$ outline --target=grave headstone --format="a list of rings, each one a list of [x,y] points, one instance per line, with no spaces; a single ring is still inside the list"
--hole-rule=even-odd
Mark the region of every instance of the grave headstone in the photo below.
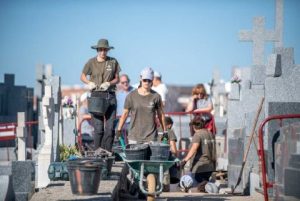
[[[277,37],[278,37],[276,42],[275,40],[275,47],[283,47],[283,21],[284,17],[283,12],[283,0],[276,0],[276,4],[275,9],[276,9],[275,16],[275,29]]]
[[[26,119],[25,118],[25,114],[24,112],[20,112],[17,114],[18,118],[18,125],[16,129],[17,131],[17,139],[18,145],[17,143],[18,151],[18,161],[25,161],[26,159],[26,146],[27,130],[25,126]]]
[[[62,135],[62,131],[60,126],[61,122],[61,81],[59,76],[46,75],[47,79],[45,80],[45,84],[51,86],[52,90],[52,96],[54,100],[55,112],[54,110],[53,135],[52,139],[53,141],[53,148],[52,146],[53,152],[52,157],[52,161],[58,161],[59,159],[59,149],[58,144],[62,143],[62,141],[59,141],[60,135]],[[48,66],[48,74],[52,73],[52,70],[51,65],[48,65],[46,67]]]
[[[12,178],[11,161],[0,161],[0,199],[3,200],[15,200],[14,192],[13,191]]]
[[[47,171],[51,161],[51,156],[53,151],[52,148],[52,137],[53,133],[54,117],[55,109],[54,100],[52,96],[52,90],[51,86],[46,85],[45,88],[45,94],[42,100],[42,113],[44,125],[44,130],[41,132],[44,134],[45,138],[44,142],[38,150],[36,164],[36,188],[42,188],[47,186],[50,182],[49,177],[48,179]]]
[[[52,93],[54,101],[55,107],[54,117],[53,136],[53,146],[52,148],[53,152],[52,157],[51,155],[53,161],[58,161],[59,159],[59,151],[58,144],[62,144],[62,122],[60,110],[61,102],[61,81],[59,76],[56,76],[52,75],[52,66],[51,64],[48,64],[44,65],[38,65],[36,68],[36,78],[37,76],[36,89],[35,93],[37,96],[37,100],[39,103],[37,108],[42,108],[41,97],[45,94],[44,87],[46,85],[48,85],[52,87]],[[43,144],[45,139],[42,131],[44,130],[43,113],[42,115],[41,109],[39,109],[39,117],[38,115],[39,123],[38,144]]]
[[[35,178],[34,180],[35,175],[34,166],[35,166],[33,161],[26,160],[28,161],[13,161],[12,164],[12,170],[13,184],[13,188],[15,196],[15,200],[20,201],[26,201],[30,200],[31,197],[34,192],[34,184]]]
[[[17,123],[17,112],[25,112],[27,121],[33,121],[33,101],[32,97],[33,89],[22,86],[15,86],[15,78],[13,74],[4,74],[4,82],[0,84],[0,123]],[[16,142],[13,138],[13,140],[0,141],[0,158],[3,160],[16,160],[15,151]],[[28,143],[27,146],[32,144]],[[1,136],[2,131],[0,135]]]
[[[266,75],[269,77],[277,77],[281,76],[282,73],[281,68],[281,56],[278,54],[273,54],[269,55],[267,64],[266,69]]]

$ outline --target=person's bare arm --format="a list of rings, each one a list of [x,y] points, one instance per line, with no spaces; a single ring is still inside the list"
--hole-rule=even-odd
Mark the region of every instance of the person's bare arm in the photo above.
[[[208,107],[196,109],[192,112],[211,112],[213,109],[213,105],[210,103],[208,106]]]
[[[185,111],[187,112],[191,112],[193,109],[193,101],[190,101],[188,104],[188,105]]]
[[[123,112],[121,116],[118,124],[117,131],[121,131],[124,124],[128,116],[129,112],[129,110],[124,108]]]
[[[88,84],[90,82],[87,78],[87,76],[83,73],[82,72],[80,79],[83,83]]]
[[[188,104],[187,109],[186,107],[186,112],[190,112],[193,111],[194,107],[194,103],[196,98],[197,100],[197,95],[193,95],[191,100]]]
[[[182,160],[186,162],[192,158],[196,153],[198,148],[199,148],[200,144],[198,143],[193,143],[187,155],[187,156]]]
[[[163,109],[163,108],[162,104],[161,106],[157,111],[158,118],[161,126],[162,126],[163,131],[166,132],[165,117]]]
[[[115,85],[119,83],[119,73],[115,73],[115,75],[114,79],[110,81],[110,85]]]
[[[177,151],[176,142],[173,140],[171,140],[170,143],[170,150],[173,155],[177,157]]]

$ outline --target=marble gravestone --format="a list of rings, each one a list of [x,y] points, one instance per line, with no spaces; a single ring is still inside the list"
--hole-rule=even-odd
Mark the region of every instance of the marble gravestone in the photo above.
[[[282,0],[276,0],[276,25],[277,23],[275,30],[268,30],[264,29],[265,21],[264,17],[255,17],[254,20],[253,30],[249,31],[243,30],[238,34],[241,41],[250,41],[253,43],[252,64],[249,72],[241,68],[241,82],[238,84],[232,84],[232,91],[229,95],[228,112],[228,126],[227,131],[228,137],[228,141],[232,141],[234,137],[234,133],[236,129],[244,129],[244,134],[242,137],[244,141],[244,147],[247,146],[251,133],[251,129],[253,125],[253,121],[260,101],[262,97],[265,97],[265,101],[262,112],[259,117],[257,128],[259,124],[268,114],[267,110],[269,106],[268,101],[266,84],[269,76],[274,74],[278,77],[281,73],[280,64],[282,61],[282,56],[272,56],[267,59],[268,63],[265,62],[264,49],[265,42],[278,42],[277,45],[282,45],[282,30],[281,30],[283,23],[282,12],[283,4]],[[259,189],[259,174],[257,150],[257,137],[254,137],[254,140],[250,148],[248,159],[243,172],[242,182],[237,191],[244,192],[249,192],[249,186],[251,186],[252,192],[257,186]],[[228,173],[230,185],[234,185],[238,179],[237,175],[233,175],[234,170],[239,170],[242,164],[238,165],[230,162],[232,160],[230,155],[228,155],[229,160]],[[239,152],[245,154],[245,148],[241,147]],[[230,153],[234,147],[228,147]],[[251,175],[252,181],[251,185],[249,175]]]
[[[52,87],[47,85],[45,87],[45,94],[43,98],[42,99],[42,110],[44,130],[41,132],[45,137],[44,143],[42,143],[38,150],[38,152],[36,156],[36,188],[42,188],[47,186],[50,182],[47,172],[49,166],[52,161],[52,157],[51,157],[53,153],[52,145],[53,143],[52,139],[53,135],[53,127],[54,123],[55,107],[54,100],[52,94]]]

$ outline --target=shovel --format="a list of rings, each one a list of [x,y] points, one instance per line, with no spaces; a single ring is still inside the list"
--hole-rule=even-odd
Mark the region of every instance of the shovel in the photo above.
[[[126,147],[126,145],[123,137],[121,136],[118,138],[123,151],[125,151]]]

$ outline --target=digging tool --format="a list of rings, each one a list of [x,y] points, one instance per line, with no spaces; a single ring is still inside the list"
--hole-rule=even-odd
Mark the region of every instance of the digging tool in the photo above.
[[[126,149],[126,145],[123,137],[121,136],[117,139],[119,139],[120,144],[123,151]]]
[[[243,171],[247,158],[250,148],[255,132],[255,130],[258,120],[260,113],[261,112],[264,100],[264,97],[262,97],[257,111],[256,114],[256,115],[253,126],[251,131],[251,135],[248,143],[247,146],[246,152],[243,158],[243,162],[242,165],[238,179],[237,183],[236,184],[232,190],[232,194],[234,194],[234,192],[238,185],[240,184],[242,176]]]

